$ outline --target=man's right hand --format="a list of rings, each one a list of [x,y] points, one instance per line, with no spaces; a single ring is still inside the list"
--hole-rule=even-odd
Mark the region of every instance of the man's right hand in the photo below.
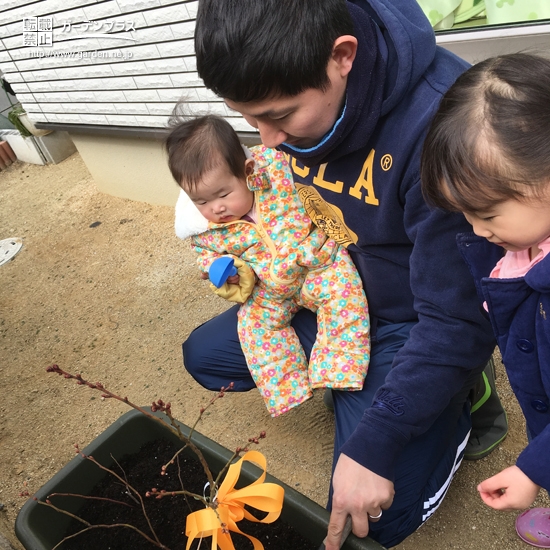
[[[345,523],[348,516],[352,517],[352,531],[358,537],[362,538],[367,536],[369,531],[369,522],[379,521],[372,519],[391,506],[394,496],[394,487],[392,482],[372,472],[344,454],[340,454],[334,473],[332,482],[333,487],[332,510],[325,544],[326,550],[339,550]]]

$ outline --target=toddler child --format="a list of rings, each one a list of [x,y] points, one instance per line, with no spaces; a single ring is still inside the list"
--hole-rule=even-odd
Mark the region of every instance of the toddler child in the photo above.
[[[171,174],[195,207],[187,204],[184,219],[187,227],[178,232],[179,236],[190,236],[201,269],[207,274],[213,261],[223,255],[233,256],[238,271],[216,293],[229,300],[241,303],[238,318],[239,338],[252,376],[272,417],[278,416],[310,398],[314,388],[332,388],[342,390],[361,390],[367,372],[370,350],[368,307],[361,280],[347,251],[317,228],[308,217],[299,199],[287,161],[281,152],[261,146],[245,149],[229,123],[220,117],[210,115],[182,121],[174,127],[165,142]],[[304,351],[290,322],[294,314],[303,306],[317,313],[318,331],[308,364]]]
[[[521,53],[500,56],[480,62],[461,75],[445,95],[429,131],[423,147],[421,177],[425,197],[432,205],[464,214],[476,234],[458,235],[457,241],[474,277],[485,308],[488,312],[510,382],[526,419],[528,442],[515,464],[479,484],[478,490],[484,502],[493,509],[525,509],[533,503],[541,488],[550,489],[550,79],[550,60],[540,56]],[[550,548],[550,509],[535,508],[521,514],[516,521],[516,529],[523,540],[536,546]],[[495,250],[506,251],[495,267]]]

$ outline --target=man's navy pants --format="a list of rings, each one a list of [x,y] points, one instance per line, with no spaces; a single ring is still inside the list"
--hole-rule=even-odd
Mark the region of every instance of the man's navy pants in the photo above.
[[[395,496],[391,509],[384,511],[381,520],[370,525],[370,536],[385,546],[391,547],[401,542],[427,520],[439,506],[461,461],[471,426],[468,393],[485,365],[472,371],[468,381],[427,432],[409,442],[398,459],[394,482]],[[238,305],[196,328],[182,346],[185,367],[197,382],[206,388],[215,391],[234,382],[234,391],[248,391],[255,387],[240,346],[237,330]],[[353,432],[391,368],[394,356],[407,340],[414,322],[390,324],[379,321],[375,337],[371,344],[371,359],[363,390],[358,392],[333,391],[336,427],[333,465],[335,465],[342,445]],[[317,325],[315,313],[304,309],[298,312],[292,322],[308,358],[316,335]],[[373,454],[380,451],[373,447]]]

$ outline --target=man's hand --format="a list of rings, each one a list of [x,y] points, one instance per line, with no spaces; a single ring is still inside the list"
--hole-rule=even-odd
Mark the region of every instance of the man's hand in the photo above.
[[[499,510],[522,510],[528,508],[535,500],[540,490],[540,486],[536,484],[528,477],[516,466],[511,466],[492,477],[479,484],[477,488],[484,503],[493,508]]]
[[[332,510],[330,518],[327,537],[325,543],[326,550],[339,550],[342,533],[348,515],[352,517],[352,532],[359,537],[367,537],[369,530],[369,522],[378,521],[369,518],[369,514],[374,517],[379,515],[381,511],[389,508],[393,502],[394,492],[393,483],[362,466],[344,454],[340,454],[333,476],[333,489]]]

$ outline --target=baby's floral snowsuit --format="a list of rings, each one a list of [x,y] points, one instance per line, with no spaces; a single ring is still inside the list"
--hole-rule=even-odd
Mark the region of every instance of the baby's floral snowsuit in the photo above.
[[[193,248],[198,252],[201,269],[208,272],[211,263],[221,255],[228,254],[244,261],[255,272],[257,282],[239,310],[239,337],[250,371],[271,415],[275,417],[295,407],[312,396],[312,389],[325,387],[343,390],[361,390],[367,372],[370,350],[368,307],[361,280],[346,249],[338,245],[312,223],[299,200],[288,164],[281,152],[261,146],[251,149],[255,164],[255,171],[248,179],[248,185],[255,195],[257,223],[241,220],[221,224],[209,223],[208,230],[192,237]],[[292,317],[302,306],[317,313],[318,331],[309,364],[296,334],[290,324]]]

